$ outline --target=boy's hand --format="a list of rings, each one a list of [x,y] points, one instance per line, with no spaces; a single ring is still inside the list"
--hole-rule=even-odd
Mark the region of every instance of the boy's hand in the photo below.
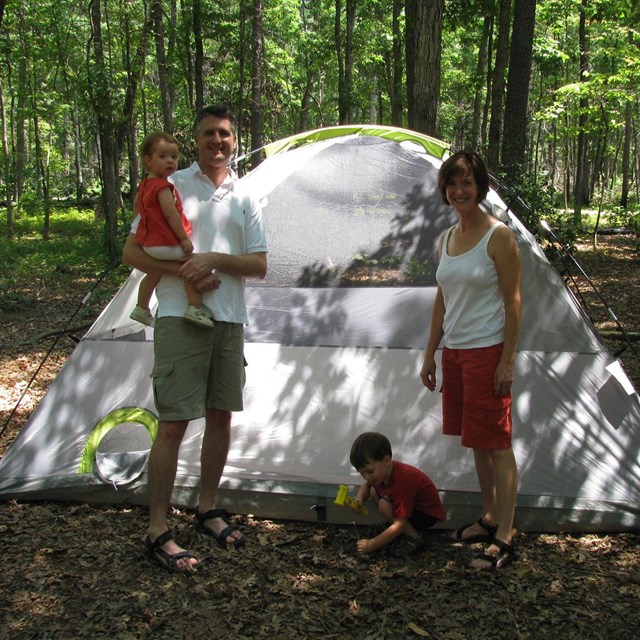
[[[181,241],[181,247],[185,254],[189,254],[193,253],[194,249],[194,247],[190,239],[186,239]]]
[[[363,504],[361,500],[357,498],[351,500],[349,505],[353,512],[359,513],[360,512],[362,508],[362,504]]]
[[[376,549],[373,548],[373,541],[369,539],[362,539],[357,541],[356,545],[358,554],[367,554],[372,552]]]

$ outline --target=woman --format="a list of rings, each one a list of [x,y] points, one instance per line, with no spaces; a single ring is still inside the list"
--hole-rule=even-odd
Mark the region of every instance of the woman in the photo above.
[[[517,467],[511,444],[511,388],[517,339],[520,325],[520,259],[515,237],[508,227],[479,208],[489,189],[489,177],[485,164],[475,152],[458,152],[446,160],[439,171],[438,184],[444,202],[454,207],[459,222],[442,234],[439,243],[440,261],[436,276],[438,284],[428,343],[420,375],[424,385],[432,392],[436,387],[435,351],[444,337],[442,359],[443,432],[448,435],[461,435],[461,445],[472,449],[483,502],[483,512],[477,522],[460,528],[452,535],[453,539],[462,542],[488,541],[488,549],[474,557],[470,567],[479,570],[503,568],[519,557],[512,543],[517,483]]]

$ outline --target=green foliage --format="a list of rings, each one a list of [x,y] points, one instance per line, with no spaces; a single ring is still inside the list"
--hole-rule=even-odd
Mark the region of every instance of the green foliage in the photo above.
[[[508,179],[500,178],[498,185],[498,190],[508,206],[511,207],[523,224],[536,236],[539,232],[539,222],[549,217],[554,211],[552,199],[552,187],[547,176],[542,174],[537,175],[521,171],[516,176]]]
[[[106,83],[113,108],[105,115],[95,98],[96,72],[88,4],[64,0],[43,0],[36,4],[9,1],[4,15],[0,79],[7,108],[7,128],[11,149],[17,149],[19,127],[25,126],[25,164],[21,176],[27,194],[22,196],[17,210],[33,217],[42,214],[35,191],[41,179],[34,162],[34,122],[36,115],[51,198],[66,198],[80,190],[96,198],[101,191],[98,114],[109,120],[118,133],[118,174],[128,192],[129,153],[147,131],[163,127],[155,30],[144,30],[149,3],[102,1],[102,11]],[[516,186],[537,212],[548,204],[538,200],[573,183],[577,133],[588,133],[588,166],[595,175],[610,175],[607,193],[614,194],[620,183],[621,145],[629,104],[633,123],[639,116],[640,57],[637,3],[630,0],[538,0],[536,14],[527,151],[538,175]],[[338,110],[338,74],[335,41],[336,2],[325,0],[263,0],[262,140],[266,143],[301,130],[336,124]],[[476,95],[480,98],[485,142],[488,123],[485,111],[492,57],[477,74],[478,55],[482,42],[485,17],[496,18],[496,0],[447,0],[443,17],[440,118],[440,137],[458,148],[469,145],[471,128],[478,123]],[[242,152],[247,150],[252,107],[251,94],[251,2],[201,0],[204,94],[205,102],[227,102],[239,113]],[[392,80],[392,0],[358,0],[354,32],[352,121],[367,122],[375,110],[379,124],[389,124]],[[173,127],[183,146],[183,164],[188,164],[195,154],[190,131],[194,113],[194,62],[193,3],[162,0],[164,41],[173,90]],[[581,9],[587,12],[589,70],[581,75],[578,24]],[[143,70],[139,85],[131,85],[138,63]],[[487,50],[495,56],[495,28]],[[345,1],[341,21],[344,42]],[[132,103],[124,110],[131,89]],[[82,175],[82,183],[76,186],[76,175]],[[637,154],[637,134],[632,144]]]
[[[430,262],[425,261],[411,260],[407,266],[405,273],[406,280],[407,282],[416,286],[434,286],[436,281],[435,279],[436,265]]]
[[[559,210],[549,210],[543,219],[550,228],[551,232],[540,229],[539,235],[539,239],[545,246],[545,240],[548,244],[545,250],[549,256],[551,249],[556,252],[561,245],[565,247],[572,253],[575,248],[575,243],[581,230],[575,224],[571,213]]]
[[[103,225],[101,221],[96,221],[92,210],[69,208],[54,208],[51,217],[50,239],[42,240],[43,216],[39,213],[29,216],[20,216],[14,222],[15,236],[11,239],[6,238],[6,212],[1,209],[0,220],[3,229],[0,235],[0,261],[5,267],[1,280],[3,289],[10,289],[13,283],[26,279],[35,274],[46,273],[66,272],[70,269],[79,274],[92,278],[101,273],[109,263],[102,237]]]
[[[640,211],[636,210],[626,209],[618,206],[608,209],[605,219],[606,219],[606,226],[617,228],[623,228],[631,230],[637,235],[640,233]]]

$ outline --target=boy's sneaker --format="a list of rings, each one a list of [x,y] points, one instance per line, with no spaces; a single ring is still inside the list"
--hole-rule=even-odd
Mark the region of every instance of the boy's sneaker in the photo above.
[[[138,305],[134,309],[130,314],[130,318],[147,326],[152,327],[154,326],[155,321],[153,316],[149,310],[145,309]]]
[[[201,327],[212,329],[214,326],[214,320],[206,315],[202,308],[198,308],[192,305],[189,305],[184,315],[184,319],[191,323]]]

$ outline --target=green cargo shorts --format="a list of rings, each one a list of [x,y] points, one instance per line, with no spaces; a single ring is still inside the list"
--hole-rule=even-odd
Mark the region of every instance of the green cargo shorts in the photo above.
[[[178,317],[162,317],[157,319],[154,330],[154,348],[155,360],[152,372],[154,399],[160,421],[193,420],[204,416],[207,409],[218,409],[226,411],[241,411],[243,407],[243,389],[245,381],[244,338],[244,326],[237,323],[216,322],[212,330],[195,326]]]

